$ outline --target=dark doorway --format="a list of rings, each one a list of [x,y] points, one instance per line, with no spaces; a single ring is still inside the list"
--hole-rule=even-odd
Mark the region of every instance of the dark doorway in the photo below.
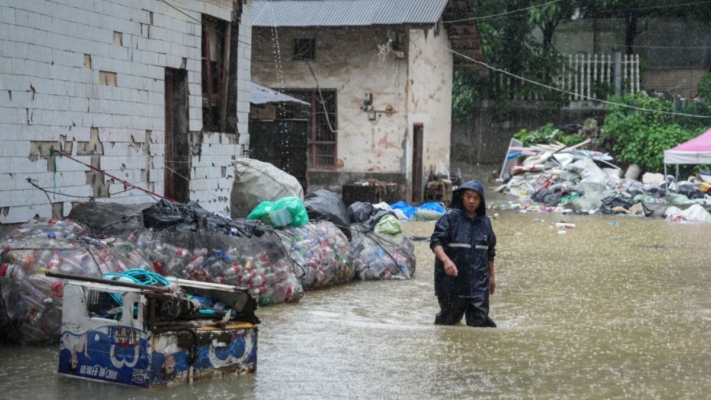
[[[188,103],[188,85],[187,70],[165,68],[165,146],[164,195],[169,198],[184,203],[188,202],[190,198],[189,188],[190,184],[189,178],[190,170],[190,157]]]
[[[420,203],[422,199],[423,169],[423,138],[424,126],[421,124],[413,124],[413,161],[412,184],[412,203]]]

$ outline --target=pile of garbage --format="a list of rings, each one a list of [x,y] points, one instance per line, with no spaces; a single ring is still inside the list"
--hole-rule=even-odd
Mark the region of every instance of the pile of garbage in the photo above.
[[[352,282],[355,276],[355,270],[353,266],[353,253],[348,240],[343,232],[331,222],[324,221],[320,222],[310,222],[301,227],[290,226],[280,229],[278,233],[282,240],[294,263],[303,289],[307,291]]]
[[[351,226],[354,237],[351,243],[355,259],[355,270],[357,278],[361,280],[399,280],[410,279],[414,276],[416,264],[413,242],[402,232],[402,228],[398,220],[392,212],[381,210],[364,221]]]
[[[410,220],[423,221],[436,221],[447,211],[442,204],[438,202],[431,202],[425,203],[419,206],[413,206],[403,201],[399,201],[391,205],[384,202],[375,204],[363,202],[357,202],[351,205],[348,211],[351,223],[361,223],[368,219],[370,215],[377,211],[385,211],[393,214],[397,219],[406,221]]]
[[[678,183],[674,177],[660,174],[645,173],[639,181],[639,168],[632,164],[623,177],[621,169],[611,164],[612,158],[607,154],[579,149],[590,142],[590,139],[569,148],[561,143],[539,145],[531,147],[510,146],[508,159],[523,158],[522,162],[508,165],[501,177],[503,183],[496,191],[518,196],[518,202],[493,207],[500,209],[510,209],[522,212],[553,212],[587,214],[627,214],[637,216],[661,216],[676,221],[706,221],[711,207],[711,176],[700,175]],[[686,213],[682,212],[690,208],[694,209]]]
[[[435,221],[445,214],[446,210],[442,204],[438,202],[428,202],[416,207],[410,205],[402,201],[401,201],[389,206],[379,206],[378,208],[388,211],[392,211],[399,219],[404,220],[429,221]]]
[[[25,344],[55,340],[59,337],[63,302],[64,281],[46,276],[44,271],[96,278],[108,273],[119,273],[134,268],[153,272],[152,267],[143,254],[127,241],[117,240],[110,243],[89,234],[88,228],[71,220],[36,219],[29,221],[7,234],[0,244],[0,291],[2,299],[0,303],[0,332],[5,332],[10,339]]]

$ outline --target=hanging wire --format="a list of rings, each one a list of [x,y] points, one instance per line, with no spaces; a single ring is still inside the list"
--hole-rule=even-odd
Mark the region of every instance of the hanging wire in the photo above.
[[[582,94],[578,94],[562,89],[558,88],[517,75],[502,69],[490,65],[484,62],[476,60],[463,54],[442,45],[436,44],[437,46],[449,51],[454,54],[473,62],[493,71],[507,75],[519,80],[555,91],[585,99],[591,101],[633,109],[641,111],[676,116],[694,118],[707,119],[711,119],[711,116],[681,113],[666,111],[649,109],[606,100],[603,100]]]
[[[445,23],[453,23],[469,21],[482,20],[495,18],[499,18],[505,16],[515,14],[533,9],[542,7],[553,4],[562,2],[564,0],[555,0],[550,2],[549,2],[520,9],[510,11],[498,14],[495,14],[484,16],[468,18],[456,20],[442,21]]]

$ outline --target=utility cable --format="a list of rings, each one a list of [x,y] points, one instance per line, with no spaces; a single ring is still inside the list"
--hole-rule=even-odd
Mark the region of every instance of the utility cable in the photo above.
[[[326,119],[328,126],[332,133],[337,134],[337,130],[334,130],[331,124],[328,111],[326,107],[326,103],[323,97],[320,86],[317,79],[315,74],[310,64],[307,60],[307,64],[315,81],[317,89],[318,90],[321,101],[324,111]]]
[[[465,55],[442,45],[436,44],[438,46],[449,51],[454,54],[473,62],[493,71],[501,73],[522,81],[546,88],[550,90],[556,91],[573,96],[591,101],[638,110],[639,111],[650,112],[668,115],[684,117],[706,119],[711,119],[711,116],[698,115],[673,112],[659,110],[655,110],[604,100],[599,99],[582,94],[579,94],[555,87],[539,82],[520,76],[514,74],[505,70],[492,66],[484,62],[479,61]]]
[[[504,16],[510,15],[533,9],[538,8],[557,3],[564,1],[565,0],[555,0],[550,2],[549,2],[524,8],[510,11],[502,13],[484,16],[468,18],[456,20],[442,21],[445,23],[453,23],[469,21],[473,21],[497,18]]]
[[[707,4],[711,3],[711,1],[702,1],[700,2],[695,2],[679,4],[673,4],[654,6],[642,7],[622,9],[611,9],[606,11],[610,12],[629,11],[640,11],[645,10],[656,9],[673,8],[682,7]]]

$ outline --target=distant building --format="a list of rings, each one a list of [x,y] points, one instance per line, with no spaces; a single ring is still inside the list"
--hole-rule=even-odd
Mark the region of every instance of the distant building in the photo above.
[[[340,191],[343,184],[362,179],[375,179],[402,184],[408,200],[420,201],[428,171],[441,162],[449,165],[453,75],[455,68],[475,68],[477,64],[453,54],[450,49],[479,61],[484,60],[478,34],[473,20],[449,22],[474,17],[468,2],[448,0],[255,0],[253,15],[252,81],[307,102],[311,106],[286,106],[279,109],[252,115],[255,120],[280,120],[281,129],[261,129],[252,135],[252,143],[275,143],[268,135],[290,135],[276,152],[272,151],[262,158],[286,169],[308,185],[308,190],[323,188]],[[279,153],[289,154],[287,167],[279,159]],[[252,148],[252,155],[258,158],[259,148]]]
[[[90,199],[127,203],[154,201],[150,196],[65,157],[58,157],[51,149],[64,152],[91,166],[150,191],[180,201],[194,200],[210,211],[227,211],[233,179],[232,162],[246,152],[249,141],[248,128],[251,44],[251,0],[98,0],[94,1],[6,0],[0,4],[0,223],[19,223],[34,217],[67,216],[74,202]]]

